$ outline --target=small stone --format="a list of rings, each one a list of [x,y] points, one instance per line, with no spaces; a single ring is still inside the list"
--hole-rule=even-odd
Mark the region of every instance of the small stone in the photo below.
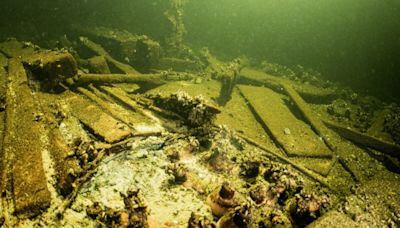
[[[203,82],[202,78],[198,77],[196,77],[195,82],[194,80],[195,84],[201,84]]]
[[[284,128],[283,131],[285,135],[290,135],[291,133],[290,129],[288,128]]]

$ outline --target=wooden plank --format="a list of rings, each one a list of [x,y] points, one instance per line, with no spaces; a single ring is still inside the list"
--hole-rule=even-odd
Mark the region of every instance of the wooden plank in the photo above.
[[[337,124],[330,121],[324,121],[325,124],[330,128],[334,130],[341,136],[357,144],[375,149],[388,155],[395,157],[400,158],[400,146],[381,140],[372,136],[367,135]]]
[[[62,195],[65,196],[72,192],[73,188],[73,182],[76,176],[81,170],[78,159],[69,156],[71,149],[67,144],[61,134],[58,128],[52,128],[48,133],[50,143],[48,148],[55,166],[56,177],[57,183],[57,187]]]
[[[77,118],[96,135],[100,137],[105,141],[109,143],[112,143],[123,140],[125,138],[131,135],[131,132],[128,126],[105,113],[102,109],[83,98],[79,96],[71,96],[67,101],[71,109],[73,115]]]
[[[106,101],[99,97],[105,98],[107,95],[98,90],[94,86],[90,86],[90,91],[86,89],[81,87],[77,88],[78,91],[86,96],[93,101],[103,109],[107,111],[110,115],[126,124],[127,125],[132,128],[132,132],[134,136],[145,135],[155,135],[160,134],[163,129],[159,123],[152,118],[147,116],[141,112],[130,112],[124,109],[120,106],[116,104],[112,101],[114,103],[106,102],[112,99],[109,96]],[[138,104],[136,108],[139,108]]]
[[[223,108],[221,113],[217,117],[215,123],[218,125],[226,125],[230,128],[244,135],[274,151],[283,155],[283,151],[276,147],[276,146],[270,137],[266,134],[259,134],[264,131],[263,127],[260,124],[254,117],[251,111],[248,107],[245,100],[239,93],[236,88],[233,92],[231,101],[226,104]]]
[[[316,173],[325,177],[327,177],[331,171],[336,162],[334,159],[316,158],[292,157],[294,158],[291,158],[292,162],[297,163],[295,164],[301,165],[310,170]]]
[[[42,151],[45,145],[42,141],[42,135],[44,127],[42,123],[36,119],[39,112],[35,99],[28,85],[28,80],[22,64],[18,59],[11,59],[9,62],[9,86],[7,92],[6,127],[4,142],[4,152],[9,159],[12,159],[12,169],[9,178],[12,178],[12,183],[15,206],[15,213],[20,214],[35,215],[49,206],[51,200],[44,169],[43,170]]]
[[[248,86],[239,86],[240,91],[263,123],[264,128],[283,150],[290,156],[332,158],[332,152],[328,149],[319,136],[312,131],[309,125],[298,119],[296,117],[285,103],[284,97],[267,88]]]
[[[308,106],[304,100],[302,98],[289,84],[285,83],[282,85],[287,94],[292,100],[302,114],[302,115],[308,124],[310,124],[313,129],[324,141],[327,146],[333,151],[337,148],[332,143],[330,138],[332,134],[329,129],[325,126],[321,120],[315,117],[316,116]]]
[[[53,162],[54,171],[56,183],[56,186],[61,195],[66,196],[72,191],[73,187],[72,185],[75,178],[82,170],[79,164],[79,160],[75,156],[71,156],[72,149],[67,143],[60,130],[60,126],[59,121],[55,115],[55,107],[54,105],[59,95],[44,93],[38,93],[36,97],[40,100],[43,113],[46,120],[48,131],[47,130],[48,140],[47,150],[49,151],[50,158]],[[57,106],[56,110],[59,109]]]
[[[155,117],[150,116],[142,110],[143,109],[122,90],[116,87],[113,87],[101,86],[100,89],[127,107],[132,111],[139,113],[152,119]]]

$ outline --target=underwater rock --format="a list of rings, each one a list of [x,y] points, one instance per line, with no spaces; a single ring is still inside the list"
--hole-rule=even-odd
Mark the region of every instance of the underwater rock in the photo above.
[[[339,224],[343,227],[360,227],[360,225],[355,222],[355,221],[351,219],[352,218],[344,213],[342,213],[335,211],[330,211],[325,214],[316,220],[311,223],[312,224],[307,225],[308,228],[327,227],[333,227],[338,225]]]
[[[175,148],[169,148],[163,151],[165,152],[165,153],[168,158],[173,162],[179,161],[180,157],[180,155],[179,151]]]
[[[342,95],[343,99],[340,98],[333,101],[327,108],[327,112],[335,119],[340,122],[344,121],[349,123],[352,127],[357,128],[358,131],[365,133],[371,125],[374,118],[375,111],[380,109],[382,105],[380,101],[376,99],[372,98],[368,96],[362,98],[358,97],[353,98],[349,91],[345,91],[346,95]]]
[[[284,128],[283,131],[285,135],[290,135],[291,133],[290,129],[288,128]]]

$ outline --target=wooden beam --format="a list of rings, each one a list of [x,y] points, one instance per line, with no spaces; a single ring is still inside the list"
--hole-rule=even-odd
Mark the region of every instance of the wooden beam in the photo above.
[[[342,126],[332,122],[324,120],[324,123],[330,128],[334,130],[340,135],[344,138],[345,138],[357,144],[372,148],[394,157],[400,158],[400,146],[387,142],[381,140],[372,136],[371,136],[358,132],[347,127]]]
[[[11,181],[15,205],[15,213],[30,216],[35,216],[50,205],[51,199],[50,193],[47,187],[47,181],[43,165],[42,152],[45,148],[45,142],[43,141],[44,129],[44,123],[38,119],[41,112],[33,94],[28,85],[28,79],[24,68],[19,59],[14,58],[9,60],[9,82],[6,99],[7,103],[6,114],[6,126],[3,151],[9,163],[7,168],[8,176],[6,182]]]
[[[315,117],[315,114],[313,114],[311,109],[309,108],[307,104],[297,92],[293,88],[293,87],[286,83],[283,83],[282,86],[288,95],[294,103],[299,111],[301,112],[304,118],[311,126],[316,133],[323,139],[325,143],[332,151],[336,151],[336,146],[331,143],[330,136],[331,134],[329,129],[325,126],[321,120]]]

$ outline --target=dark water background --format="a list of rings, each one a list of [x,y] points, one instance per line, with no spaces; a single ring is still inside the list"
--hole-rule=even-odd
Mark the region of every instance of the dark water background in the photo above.
[[[400,0],[188,0],[185,6],[184,16],[187,33],[185,40],[194,49],[205,46],[209,47],[210,51],[221,58],[230,59],[243,55],[259,60],[265,60],[289,66],[300,64],[320,71],[325,78],[348,85],[360,92],[374,95],[387,101],[400,101],[400,31]],[[67,25],[73,23],[101,25],[124,29],[134,33],[146,34],[162,43],[168,31],[168,23],[163,13],[169,5],[169,0],[37,0],[33,1],[13,0],[2,0],[0,12],[0,39],[11,35],[21,39],[30,39],[30,32],[35,31],[56,36],[64,33]]]

